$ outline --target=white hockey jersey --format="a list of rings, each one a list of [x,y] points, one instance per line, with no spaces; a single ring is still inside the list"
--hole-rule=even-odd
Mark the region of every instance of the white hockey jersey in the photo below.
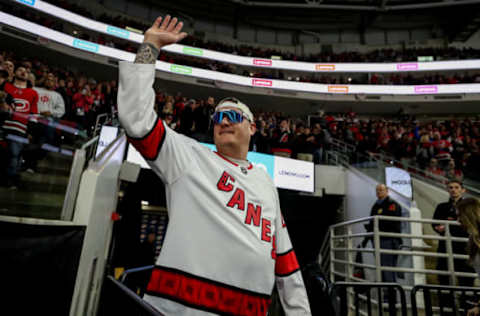
[[[252,165],[240,166],[230,159],[205,147],[194,140],[174,132],[159,119],[154,111],[154,95],[153,87],[155,69],[153,64],[137,64],[121,61],[118,100],[119,118],[128,135],[129,140],[144,157],[166,185],[169,224],[162,249],[155,266],[144,298],[166,315],[266,315],[275,281],[280,294],[280,299],[287,315],[310,315],[309,303],[297,260],[281,215],[278,196],[275,186],[265,171]]]
[[[50,90],[43,88],[35,87],[34,90],[36,90],[38,94],[39,98],[38,103],[38,113],[47,112],[51,112],[53,117],[57,118],[61,118],[65,113],[65,104],[62,96],[58,92]]]

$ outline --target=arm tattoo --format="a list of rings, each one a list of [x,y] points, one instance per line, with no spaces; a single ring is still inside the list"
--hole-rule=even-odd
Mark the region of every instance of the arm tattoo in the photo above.
[[[142,43],[137,52],[136,57],[134,63],[153,64],[155,64],[157,58],[159,54],[159,50],[152,44],[148,43]]]

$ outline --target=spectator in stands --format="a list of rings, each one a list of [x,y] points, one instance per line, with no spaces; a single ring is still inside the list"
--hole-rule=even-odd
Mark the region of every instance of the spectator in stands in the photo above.
[[[73,105],[75,116],[75,120],[79,125],[88,130],[90,129],[89,123],[87,115],[91,109],[94,102],[94,99],[90,89],[90,85],[84,84],[79,90],[79,91],[74,94],[72,99],[73,101]]]
[[[329,149],[329,145],[331,141],[331,138],[329,133],[328,130],[322,128],[320,123],[316,123],[313,128],[312,135],[314,138],[314,142],[316,146],[316,148],[313,153],[314,157],[314,162],[315,164],[319,164],[323,161],[324,151]]]
[[[194,109],[193,114],[193,118],[195,127],[194,134],[191,136],[201,142],[212,142],[210,130],[211,117],[214,111],[215,102],[213,97],[209,97],[205,103],[202,99],[199,105]]]
[[[310,128],[306,128],[301,125],[299,131],[297,136],[296,134],[294,149],[295,147],[296,157],[298,159],[308,161],[314,161],[314,153],[317,149],[318,145],[314,135],[311,134]]]
[[[194,124],[194,111],[197,109],[198,105],[196,100],[194,99],[189,99],[185,104],[182,112],[180,118],[181,123],[179,127],[179,132],[190,137],[193,133],[196,127]]]
[[[166,118],[169,115],[171,115],[173,119],[173,105],[171,101],[167,101],[165,104],[165,105],[162,110],[162,114],[161,116]]]
[[[427,176],[432,177],[430,178],[435,178],[435,176],[441,176],[441,177],[445,176],[445,172],[442,170],[438,164],[438,160],[434,158],[430,158],[430,163],[426,171],[427,171]]]
[[[9,75],[7,80],[8,82],[12,82],[14,79],[15,75],[14,70],[15,68],[14,63],[10,60],[8,60],[4,62],[4,67],[7,71]]]
[[[18,67],[15,71],[15,76],[13,84],[6,82],[3,89],[12,96],[14,100],[11,116],[4,121],[3,128],[7,134],[8,162],[5,166],[7,177],[7,186],[12,189],[17,189],[19,183],[18,172],[20,165],[20,156],[25,144],[28,143],[27,126],[29,119],[29,115],[38,113],[37,105],[38,101],[38,95],[36,91],[27,87],[28,73],[24,67]]]
[[[377,199],[373,206],[372,205],[370,216],[375,216],[379,215],[384,216],[391,216],[402,217],[402,210],[399,204],[389,197],[388,193],[388,189],[385,184],[379,184],[376,188],[376,193]],[[397,221],[379,220],[379,232],[401,233],[401,222]],[[398,250],[401,244],[401,239],[396,237],[382,237],[380,239],[380,248],[385,249]],[[381,266],[396,267],[398,256],[390,254],[381,254]],[[388,271],[382,271],[382,282],[391,282],[396,283],[397,279],[396,272]],[[374,232],[373,219],[366,227],[367,232]]]
[[[65,103],[63,98],[61,94],[55,91],[55,83],[56,79],[52,73],[51,75],[47,77],[44,88],[40,87],[35,87],[34,90],[38,92],[39,97],[38,108],[40,114],[45,117],[53,119],[59,119],[63,117],[65,113]]]
[[[270,153],[270,146],[269,142],[270,138],[268,134],[267,124],[260,116],[259,118],[256,122],[257,129],[256,129],[255,133],[252,137],[251,143],[252,145],[252,151],[254,151],[264,153]]]
[[[468,251],[469,255],[469,263],[480,277],[480,228],[480,201],[474,198],[466,198],[456,204],[456,213],[458,220],[462,227],[469,235]],[[480,316],[480,301],[476,305],[467,312],[467,316]]]
[[[56,79],[52,73],[48,73],[44,82],[45,87],[35,87],[33,88],[39,96],[38,107],[39,114],[43,116],[37,120],[38,122],[32,128],[36,131],[32,133],[32,139],[25,153],[25,168],[27,172],[34,173],[37,169],[37,163],[46,156],[46,151],[44,148],[44,144],[55,145],[55,133],[56,129],[55,126],[58,121],[65,113],[65,105],[62,97],[58,92],[54,91]],[[34,83],[32,80],[32,84],[34,87]]]
[[[456,205],[463,199],[465,189],[460,181],[456,180],[450,180],[447,185],[447,190],[450,196],[450,198],[448,202],[438,204],[435,210],[433,218],[435,220],[440,220],[457,221]],[[462,259],[454,259],[454,271],[461,272],[472,272],[472,269],[467,264],[466,260]],[[449,227],[450,235],[454,237],[468,237],[468,236],[464,229],[458,226],[451,225]],[[461,242],[452,242],[452,250],[454,254],[467,254],[466,250],[465,243]],[[439,258],[437,260],[437,270],[448,271],[448,263],[447,258]],[[472,278],[464,277],[458,277],[458,284],[461,286],[472,286],[474,281]],[[432,224],[432,228],[441,236],[445,236],[446,228],[445,224]],[[455,285],[450,283],[450,275],[438,275],[438,280],[440,284],[445,285]],[[437,252],[442,254],[446,253],[446,243],[444,240],[440,240],[438,244]]]
[[[445,175],[448,179],[452,180],[456,180],[460,182],[462,182],[464,178],[464,176],[462,170],[456,167],[456,164],[454,159],[450,159],[448,162],[448,163],[445,170]]]
[[[292,153],[291,147],[292,143],[292,136],[290,130],[290,124],[288,119],[284,118],[280,120],[279,128],[275,132],[272,142],[273,142],[272,149],[272,154],[285,157],[290,157]]]
[[[418,146],[417,145],[416,157],[417,155],[417,160],[421,168],[424,169],[429,161],[432,155],[432,149],[429,135],[425,131],[425,133],[421,135]]]
[[[433,140],[432,145],[434,152],[434,157],[438,160],[446,161],[450,159],[451,157],[450,153],[451,153],[453,148],[452,147],[451,143],[447,140],[441,138],[441,133],[437,131],[434,135],[434,142]]]

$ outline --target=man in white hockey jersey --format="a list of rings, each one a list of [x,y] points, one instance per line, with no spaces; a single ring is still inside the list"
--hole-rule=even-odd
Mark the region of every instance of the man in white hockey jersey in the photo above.
[[[287,315],[311,315],[306,292],[297,260],[281,215],[278,194],[272,181],[264,170],[256,167],[246,160],[250,138],[255,132],[253,115],[247,106],[234,98],[224,100],[219,103],[214,114],[214,136],[217,152],[212,151],[194,140],[173,131],[164,124],[154,111],[155,94],[152,87],[155,75],[155,62],[162,47],[179,41],[187,35],[181,31],[183,23],[168,16],[162,21],[160,16],[145,34],[144,41],[139,49],[134,63],[120,62],[118,105],[119,117],[130,141],[143,156],[165,184],[167,192],[167,206],[169,214],[169,224],[162,250],[151,276],[144,298],[166,315],[266,315],[275,281],[279,292],[281,302]]]

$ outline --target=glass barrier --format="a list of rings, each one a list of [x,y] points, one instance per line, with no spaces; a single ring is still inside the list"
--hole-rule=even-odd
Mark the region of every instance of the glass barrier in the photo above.
[[[278,69],[323,73],[360,72],[366,73],[393,72],[436,71],[468,69],[480,69],[480,60],[443,61],[431,62],[375,63],[324,63],[300,62],[239,56],[231,54],[177,44],[172,44],[161,49],[168,52],[175,53],[240,65],[252,67]],[[141,43],[143,40],[143,35],[90,19],[63,9],[40,0],[17,0],[15,1],[61,19],[88,29],[136,43]],[[84,43],[85,47],[89,47],[93,50],[93,43],[89,44]]]
[[[0,115],[0,157],[2,168],[0,172],[0,215],[49,219],[62,219],[62,213],[69,196],[67,188],[71,187],[72,177],[78,182],[87,162],[94,154],[97,137],[90,140],[86,129],[76,122],[37,115],[22,115],[17,112],[11,112],[2,111]]]
[[[383,95],[387,93],[389,95],[418,95],[451,94],[459,93],[470,94],[478,94],[480,90],[480,84],[450,84],[428,85],[336,85],[296,82],[292,81],[255,78],[224,73],[192,67],[157,61],[156,65],[156,69],[164,72],[229,83],[234,85],[247,86],[262,88],[326,94],[368,94]],[[0,12],[0,20],[2,23],[29,33],[34,34],[61,44],[92,53],[113,58],[118,60],[129,61],[134,61],[135,54],[73,37],[14,16]],[[476,66],[480,65],[477,61]]]

